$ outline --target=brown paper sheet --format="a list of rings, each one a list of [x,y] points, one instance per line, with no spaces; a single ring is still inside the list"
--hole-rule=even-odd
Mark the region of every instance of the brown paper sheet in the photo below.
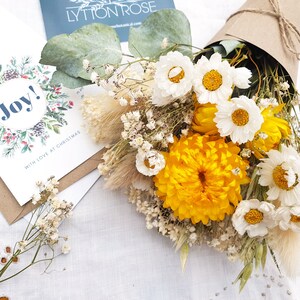
[[[0,177],[0,211],[3,215],[9,224],[11,224],[17,221],[35,208],[35,206],[30,202],[22,206],[19,205],[19,204],[5,184]],[[92,171],[97,168],[102,156],[103,150],[101,150],[84,162],[76,168],[60,179],[59,190],[61,191],[68,187]],[[48,176],[53,175],[52,173]]]
[[[227,39],[234,39],[244,41],[252,44],[268,53],[282,65],[290,76],[295,84],[297,81],[298,61],[295,55],[290,52],[285,46],[283,42],[280,30],[278,18],[260,13],[250,12],[242,12],[229,18],[224,26],[211,40],[208,45]],[[279,0],[282,15],[300,30],[300,0]],[[248,0],[238,11],[242,11],[246,9],[258,9],[264,11],[274,11],[272,6],[269,0]],[[295,45],[299,46],[296,40],[292,39]]]

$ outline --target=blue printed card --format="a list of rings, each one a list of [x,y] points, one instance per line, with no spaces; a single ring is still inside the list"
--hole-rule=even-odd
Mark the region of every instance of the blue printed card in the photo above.
[[[173,0],[87,0],[40,0],[47,38],[49,39],[54,36],[64,33],[70,33],[84,25],[97,22],[103,23],[115,28],[120,38],[121,42],[126,42],[128,39],[129,28],[133,26],[139,26],[146,17],[155,11],[166,8],[174,8],[174,4]]]

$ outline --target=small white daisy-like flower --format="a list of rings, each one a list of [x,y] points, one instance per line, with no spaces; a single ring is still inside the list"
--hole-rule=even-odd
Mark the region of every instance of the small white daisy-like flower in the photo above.
[[[156,70],[154,78],[154,91],[155,95],[152,98],[152,102],[154,105],[161,106],[167,104],[171,102],[175,99],[183,96],[189,92],[192,88],[193,68],[193,64],[189,57],[185,56],[181,53],[177,51],[170,51],[167,55],[161,56],[159,60],[156,64]]]
[[[268,106],[274,107],[278,106],[278,102],[276,98],[264,98],[259,100],[259,107],[264,108],[270,107]]]
[[[280,84],[280,90],[283,91],[287,91],[290,87],[289,83],[286,81],[281,83]]]
[[[239,88],[242,89],[246,89],[250,87],[250,80],[249,80],[252,75],[252,72],[248,69],[245,67],[236,68],[232,67],[232,72],[233,84]]]
[[[275,215],[275,206],[265,201],[260,201],[256,199],[252,199],[250,200],[244,200],[240,202],[235,212],[232,217],[232,222],[234,227],[239,234],[243,235],[246,231],[249,237],[264,236],[268,233],[268,229],[276,226]]]
[[[135,148],[138,148],[142,146],[144,142],[143,136],[139,134],[137,135],[136,135],[134,139],[129,142],[130,145]]]
[[[113,73],[115,69],[113,65],[108,64],[106,65],[105,66],[105,74],[108,75],[112,74]]]
[[[138,171],[142,174],[146,176],[153,176],[159,173],[159,171],[163,169],[165,166],[165,161],[164,156],[157,151],[153,150],[146,152],[139,150],[136,156],[136,167]]]
[[[66,243],[62,245],[61,252],[64,254],[68,254],[70,252],[71,248],[69,245],[69,244]]]
[[[298,206],[296,207],[281,207],[277,209],[276,214],[276,219],[281,230],[286,230],[290,229],[295,232],[300,232],[300,207]]]
[[[141,147],[141,149],[145,152],[146,152],[152,149],[153,147],[153,145],[147,141],[144,141]]]
[[[291,146],[288,147],[284,145],[282,145],[281,151],[275,150],[270,150],[267,154],[269,158],[264,158],[258,166],[260,169],[259,185],[270,187],[267,192],[268,200],[275,200],[279,199],[282,203],[282,204],[287,206],[300,205],[300,186],[299,182],[300,178],[300,157],[296,150]]]
[[[119,102],[120,105],[124,107],[128,105],[128,102],[126,98],[122,97],[120,97]]]
[[[168,38],[166,37],[162,40],[161,47],[162,49],[166,49],[168,47],[169,43]]]
[[[239,175],[241,171],[241,169],[237,167],[237,168],[231,170],[234,175]]]
[[[241,157],[246,158],[250,158],[252,153],[251,149],[244,148],[240,153]]]
[[[85,59],[83,59],[82,64],[84,69],[87,70],[90,68],[90,64],[89,60]]]
[[[229,136],[234,143],[244,143],[253,140],[255,134],[260,128],[264,120],[261,114],[260,110],[253,100],[245,96],[241,96],[238,98],[232,98],[231,101],[224,101],[217,104],[217,111],[215,115],[214,122],[215,122],[219,132],[222,137]]]
[[[32,197],[32,202],[34,205],[38,203],[41,199],[41,195],[39,194],[34,194]]]
[[[218,53],[214,53],[208,60],[204,55],[199,59],[194,68],[194,78],[193,82],[194,90],[197,96],[198,102],[202,104],[209,103],[217,103],[221,101],[228,100],[232,93],[232,86],[233,82],[232,75],[232,71],[231,67],[227,61],[222,61],[222,56]]]
[[[24,251],[26,248],[28,244],[28,241],[27,240],[23,240],[19,242],[18,243],[19,249],[22,251]]]
[[[268,138],[268,134],[267,134],[264,132],[259,132],[258,135],[258,137],[264,140]]]
[[[90,80],[94,83],[97,83],[95,82],[99,81],[100,77],[98,73],[94,71],[93,71],[90,76]]]
[[[169,134],[166,138],[167,143],[174,143],[174,138],[173,134]]]

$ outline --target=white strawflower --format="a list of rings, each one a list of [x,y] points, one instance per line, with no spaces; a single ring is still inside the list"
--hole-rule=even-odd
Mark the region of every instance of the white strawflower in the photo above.
[[[261,114],[260,110],[253,100],[245,96],[241,96],[238,98],[234,98],[230,101],[223,101],[216,105],[218,110],[215,115],[214,122],[215,122],[219,132],[222,137],[229,136],[234,143],[244,143],[253,140],[255,133],[260,129],[262,124],[264,120]]]
[[[277,209],[276,214],[276,219],[281,230],[286,230],[290,229],[295,232],[300,232],[300,207],[298,206],[296,207],[281,207]]]
[[[251,71],[248,69],[244,67],[239,67],[241,68],[232,68],[232,74],[233,84],[237,87],[241,89],[246,89],[250,87],[250,80],[249,80],[252,75]]]
[[[222,61],[222,56],[218,53],[214,53],[208,60],[204,55],[200,58],[194,68],[194,78],[193,82],[194,90],[197,96],[198,102],[202,104],[208,103],[217,103],[221,101],[228,100],[232,93],[232,86],[233,82],[232,75],[232,69],[227,61]]]
[[[239,234],[243,235],[246,231],[249,237],[264,236],[268,233],[268,229],[276,226],[275,217],[275,207],[274,205],[264,201],[260,201],[256,199],[252,199],[250,200],[244,200],[240,202],[235,212],[232,217],[232,222],[234,227]]]
[[[136,167],[138,171],[142,174],[146,176],[153,176],[159,173],[159,171],[163,169],[165,166],[165,161],[164,156],[157,151],[153,150],[147,151],[149,152],[144,152],[144,151],[139,149],[139,150],[136,156]]]
[[[152,98],[152,102],[154,105],[161,106],[166,104],[170,102],[174,99],[182,97],[190,91],[192,87],[193,68],[193,64],[189,57],[185,56],[181,53],[177,51],[170,51],[167,55],[161,56],[159,60],[156,64],[156,70],[154,78],[154,83],[155,97]],[[162,101],[159,100],[162,98]]]
[[[300,157],[296,150],[292,146],[288,146],[282,145],[281,151],[275,150],[270,150],[267,154],[269,158],[264,158],[260,164],[258,165],[260,169],[259,185],[270,187],[267,192],[268,200],[275,200],[279,199],[283,205],[287,206],[300,205],[300,187],[299,183],[300,175]]]

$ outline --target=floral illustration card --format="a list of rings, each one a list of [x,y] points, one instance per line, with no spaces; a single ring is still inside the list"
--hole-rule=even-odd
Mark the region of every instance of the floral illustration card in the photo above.
[[[59,179],[68,173],[100,150],[101,146],[95,144],[86,133],[82,125],[82,118],[80,110],[80,103],[83,96],[81,91],[65,90],[60,86],[50,86],[49,79],[52,72],[49,67],[31,63],[29,56],[19,59],[12,58],[7,65],[1,65],[0,78],[0,149],[1,177],[20,205],[26,204],[36,189],[35,181],[45,180],[52,175]]]
[[[147,16],[156,11],[165,8],[174,8],[174,4],[173,0],[100,0],[40,0],[45,26],[47,37],[48,39],[56,35],[64,33],[70,33],[84,25],[96,22],[100,22],[111,26],[115,28],[120,37],[121,42],[127,41],[129,29],[132,26],[139,26],[141,23]]]

